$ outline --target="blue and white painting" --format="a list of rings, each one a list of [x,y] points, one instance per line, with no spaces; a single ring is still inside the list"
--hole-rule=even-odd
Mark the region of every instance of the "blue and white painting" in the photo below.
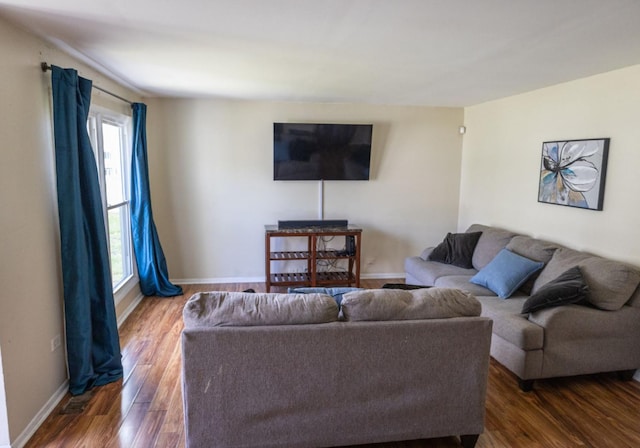
[[[596,139],[543,142],[539,187],[538,201],[541,202],[595,210],[602,210],[609,143],[609,138]]]

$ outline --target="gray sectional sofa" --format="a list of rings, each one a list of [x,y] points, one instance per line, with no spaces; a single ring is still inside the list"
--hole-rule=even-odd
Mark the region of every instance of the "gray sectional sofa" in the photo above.
[[[481,305],[474,297],[459,290],[432,288],[414,291],[366,290],[347,293],[342,300],[343,320],[338,321],[338,306],[331,296],[320,294],[259,294],[212,292],[195,294],[186,304],[183,313],[185,326],[182,336],[182,378],[186,444],[190,448],[260,447],[323,447],[453,436],[460,436],[463,447],[472,448],[483,430],[492,320],[480,316]]]
[[[493,320],[491,355],[519,377],[522,390],[530,390],[535,379],[616,371],[625,379],[631,379],[640,365],[640,271],[632,266],[498,228],[474,224],[465,233],[482,232],[473,251],[470,268],[429,260],[433,248],[428,248],[419,256],[407,258],[405,262],[406,283],[460,289],[475,295],[482,304],[482,315]],[[537,272],[512,295],[505,299],[498,297],[493,290],[469,281],[499,256],[503,249],[543,264],[543,268]],[[575,266],[579,268],[587,288],[585,299],[578,303],[547,307],[523,314],[523,306],[532,295],[538,294],[555,279]]]

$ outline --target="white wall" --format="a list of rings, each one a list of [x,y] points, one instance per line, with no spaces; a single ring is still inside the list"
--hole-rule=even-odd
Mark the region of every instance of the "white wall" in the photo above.
[[[364,228],[362,260],[363,276],[404,275],[403,260],[408,254],[418,254],[427,245],[439,242],[457,223],[461,138],[457,131],[464,115],[461,108],[399,107],[368,105],[288,103],[249,101],[148,99],[148,136],[151,185],[155,219],[168,263],[171,278],[183,281],[264,280],[264,224],[277,224],[278,219],[316,219],[318,215],[318,182],[273,182],[273,141],[272,130],[274,122],[310,122],[373,123],[372,180],[367,182],[325,182],[325,219],[345,219]]]
[[[62,289],[59,247],[55,171],[50,94],[50,72],[44,75],[39,67],[42,61],[61,66],[77,68],[81,76],[93,79],[96,84],[122,95],[131,97],[131,93],[77,61],[0,18],[0,80],[0,151],[2,158],[0,165],[0,255],[0,284],[2,288],[0,299],[0,340],[4,389],[0,394],[0,406],[4,395],[7,408],[0,412],[0,419],[6,417],[6,422],[0,422],[0,443],[7,437],[16,447],[16,440],[23,442],[30,425],[65,382],[67,377],[65,357],[63,347],[51,352],[50,341],[55,335],[63,335]],[[105,105],[112,100],[96,94],[93,101]],[[3,429],[8,427],[8,434],[3,434]]]
[[[562,243],[568,246],[640,265],[640,219],[638,169],[640,162],[640,65],[631,67],[471,107],[465,109],[465,123],[468,130],[463,143],[462,176],[460,202],[459,228],[463,229],[475,222],[495,225]],[[611,137],[607,170],[603,211],[586,210],[537,202],[542,142],[567,139],[600,138]]]

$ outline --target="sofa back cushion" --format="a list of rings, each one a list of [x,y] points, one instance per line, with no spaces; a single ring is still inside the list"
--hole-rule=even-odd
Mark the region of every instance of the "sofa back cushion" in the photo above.
[[[516,233],[502,229],[478,224],[472,224],[466,232],[482,232],[474,251],[472,261],[473,266],[476,270],[480,270],[488,264],[502,249],[506,247],[513,237],[517,235]]]
[[[427,288],[412,290],[402,290],[386,289],[357,291],[344,294],[342,302],[342,310],[345,320],[352,321],[414,320],[427,319],[437,319],[470,316],[479,316],[481,312],[481,304],[475,297],[468,293],[458,289],[442,288]]]
[[[534,294],[543,286],[558,277],[569,269],[575,266],[579,266],[581,262],[593,256],[589,254],[564,247],[559,247],[554,253],[549,261],[538,276],[532,288],[532,294]]]
[[[631,298],[628,303],[631,306],[635,307],[640,308],[640,286],[637,287],[635,291],[632,295]]]
[[[193,295],[187,302],[183,310],[183,319],[186,327],[241,326],[312,324],[332,322],[338,320],[338,306],[336,302],[331,296],[324,294],[288,294],[266,293],[222,292],[201,292]]]
[[[539,240],[528,236],[516,235],[510,241],[505,248],[528,259],[544,263],[546,265],[552,257],[555,251],[559,246],[556,244],[542,240]],[[526,294],[530,294],[534,284],[540,272],[536,272],[519,288]]]
[[[561,247],[557,249],[549,262],[542,271],[534,284],[532,292],[536,293],[543,286],[574,266],[579,266],[583,276],[589,288],[587,295],[587,301],[598,308],[605,310],[618,310],[628,301],[640,283],[640,271],[624,263]]]
[[[638,286],[640,282],[640,272],[634,268],[621,262],[616,261],[599,257],[592,257],[579,264],[584,277],[589,287],[589,291],[587,295],[587,300],[596,307],[606,310],[617,310],[627,303]]]

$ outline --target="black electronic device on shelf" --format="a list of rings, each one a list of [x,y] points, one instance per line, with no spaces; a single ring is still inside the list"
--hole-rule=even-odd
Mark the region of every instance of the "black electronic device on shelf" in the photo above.
[[[345,237],[345,251],[347,255],[351,256],[355,256],[356,252],[355,237],[351,235],[349,235]]]
[[[348,224],[348,220],[278,220],[278,229],[295,229],[318,228],[347,228]]]

